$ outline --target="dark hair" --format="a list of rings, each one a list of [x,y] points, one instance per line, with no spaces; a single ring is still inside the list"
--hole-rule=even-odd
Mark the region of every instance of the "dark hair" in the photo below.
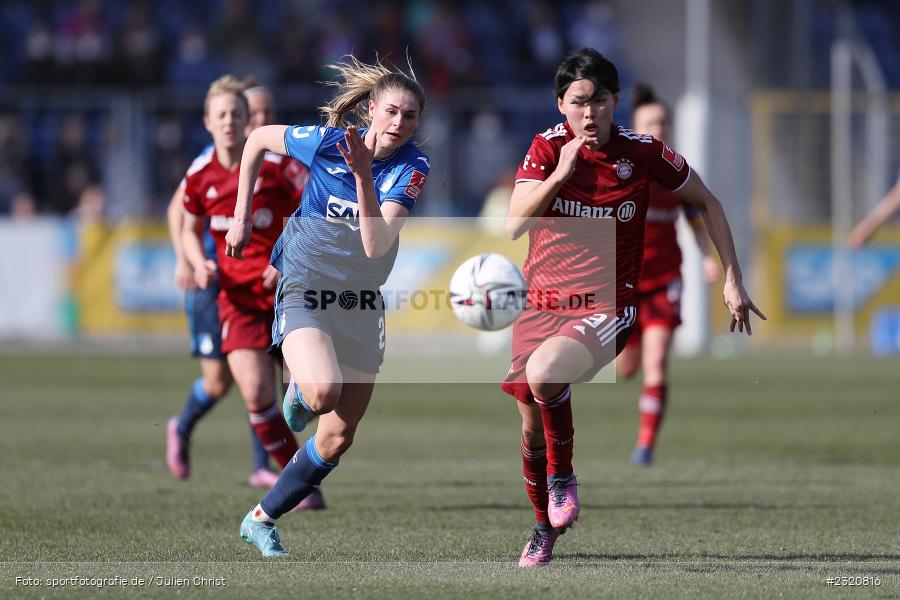
[[[634,87],[631,98],[632,110],[634,111],[643,106],[653,104],[661,104],[668,114],[669,108],[666,103],[659,99],[652,87],[645,83],[639,82]]]
[[[614,64],[593,48],[583,48],[568,55],[560,64],[555,75],[555,91],[558,99],[563,98],[568,87],[576,80],[586,79],[593,82],[596,97],[605,91],[615,95],[620,92],[618,72]]]

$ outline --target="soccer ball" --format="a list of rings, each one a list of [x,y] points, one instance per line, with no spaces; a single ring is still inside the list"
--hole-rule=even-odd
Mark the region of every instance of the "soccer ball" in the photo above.
[[[509,326],[525,308],[527,297],[527,291],[524,278],[519,268],[505,256],[494,253],[485,253],[468,259],[457,268],[451,279],[449,288],[451,305],[454,312],[461,321],[477,329],[488,331],[495,331]]]

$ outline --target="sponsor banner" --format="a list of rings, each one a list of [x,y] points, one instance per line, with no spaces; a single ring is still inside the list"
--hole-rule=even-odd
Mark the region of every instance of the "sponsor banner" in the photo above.
[[[92,224],[85,227],[80,234],[80,249],[73,276],[73,291],[79,307],[80,323],[82,332],[96,334],[142,332],[163,332],[180,333],[187,330],[183,313],[183,293],[174,283],[174,255],[165,225],[161,223],[141,223],[133,222],[115,226]]]
[[[831,228],[827,226],[788,227],[766,230],[761,236],[754,271],[756,275],[749,290],[755,301],[770,319],[754,329],[754,337],[761,341],[783,338],[811,337],[832,330],[835,291],[833,274],[834,258],[831,243]],[[855,317],[856,332],[860,339],[877,335],[873,329],[874,315],[884,307],[900,305],[900,229],[888,228],[878,234],[868,246],[850,252],[852,278],[840,284],[852,286],[852,294],[856,308]],[[713,286],[717,296],[715,306],[720,303],[721,286]],[[723,317],[715,322],[727,324]]]

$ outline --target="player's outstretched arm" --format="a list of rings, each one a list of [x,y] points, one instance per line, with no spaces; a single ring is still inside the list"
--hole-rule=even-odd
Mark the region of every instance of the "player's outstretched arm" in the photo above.
[[[182,249],[182,233],[184,221],[184,185],[182,182],[173,194],[167,208],[167,222],[169,232],[176,258],[175,277],[176,285],[183,289],[188,290],[196,289],[192,268]]]
[[[863,220],[851,231],[850,238],[850,243],[852,247],[859,248],[864,245],[875,232],[892,216],[900,210],[900,176],[897,181],[891,189]]]
[[[553,172],[543,182],[525,181],[517,182],[511,196],[504,228],[508,236],[513,240],[517,239],[533,227],[537,220],[544,212],[548,204],[573,173],[579,150],[586,142],[585,137],[577,136],[562,147],[557,165]]]
[[[741,270],[737,258],[732,233],[721,204],[707,188],[697,173],[692,171],[687,182],[676,193],[683,201],[698,208],[702,215],[710,236],[720,257],[725,273],[723,296],[724,303],[732,318],[730,329],[734,331],[736,325],[740,332],[746,331],[748,335],[752,334],[750,319],[751,311],[764,320],[765,316],[754,304],[743,286]]]
[[[233,223],[225,237],[225,255],[241,259],[243,247],[249,242],[252,228],[251,215],[253,190],[264,154],[268,151],[287,156],[284,140],[284,134],[288,127],[284,125],[270,125],[258,128],[252,132],[245,143],[240,164],[240,170],[238,190]]]

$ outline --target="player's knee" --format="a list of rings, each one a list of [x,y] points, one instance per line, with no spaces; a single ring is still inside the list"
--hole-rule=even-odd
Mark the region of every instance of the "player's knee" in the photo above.
[[[321,456],[324,460],[335,463],[337,459],[350,448],[353,442],[353,432],[349,431],[335,433],[319,437],[317,433],[317,439]]]
[[[241,390],[243,396],[248,410],[258,413],[268,408],[274,404],[274,393],[272,389],[264,385],[256,385],[248,388],[244,386]]]
[[[203,384],[204,391],[212,398],[219,399],[223,397],[228,391],[231,383],[230,380],[214,377],[209,377],[204,379]]]
[[[302,387],[303,398],[305,403],[316,413],[323,414],[332,411],[336,406],[340,397],[342,387],[340,383],[326,382],[320,382],[318,383],[311,383]]]
[[[523,422],[522,427],[522,434],[523,440],[529,447],[544,446],[544,431],[541,423],[537,423]]]
[[[638,364],[633,361],[621,360],[616,362],[616,367],[617,375],[622,378],[629,379],[635,376],[638,370]]]
[[[539,398],[546,398],[548,389],[559,386],[553,382],[553,367],[551,362],[529,360],[526,366],[526,376],[528,383],[533,395]]]

